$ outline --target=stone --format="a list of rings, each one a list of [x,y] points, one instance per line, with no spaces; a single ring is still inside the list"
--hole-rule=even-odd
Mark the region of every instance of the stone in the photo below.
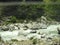
[[[14,30],[18,30],[18,27],[14,26]]]
[[[32,24],[30,23],[25,24],[27,25],[29,29],[32,28]]]
[[[35,30],[33,30],[29,33],[36,33],[38,31]]]
[[[42,16],[41,17],[41,23],[47,24],[47,20],[46,17]]]
[[[57,28],[58,34],[60,34],[60,28],[59,27]]]
[[[40,29],[46,29],[47,27],[47,25],[42,23],[40,23]]]
[[[29,29],[27,28],[29,27],[25,25],[23,28],[25,30]]]
[[[40,38],[45,38],[46,35],[44,34],[40,36],[42,37]]]
[[[10,30],[9,29],[8,27],[4,25],[4,26],[1,27],[1,30],[6,31]]]

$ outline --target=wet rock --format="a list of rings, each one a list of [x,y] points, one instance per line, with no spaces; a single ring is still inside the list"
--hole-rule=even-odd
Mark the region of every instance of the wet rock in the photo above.
[[[46,35],[44,34],[40,36],[42,37],[40,38],[45,38]]]
[[[37,22],[33,22],[31,25],[31,28],[29,29],[34,30],[38,30],[40,27],[38,23]]]
[[[18,30],[18,27],[15,26],[15,30]]]
[[[27,28],[29,27],[25,25],[23,28],[25,30],[29,29]]]
[[[42,23],[40,23],[40,29],[46,29],[47,27],[47,25]]]
[[[32,23],[28,23],[26,24],[30,30],[31,27],[32,29]]]
[[[4,26],[1,27],[1,30],[6,31],[10,30],[9,29],[8,27],[4,25]]]
[[[12,24],[10,25],[6,25],[9,27],[9,31],[10,31],[21,29],[17,26],[19,25]]]
[[[58,34],[60,34],[60,28],[59,27],[57,28]]]
[[[51,37],[46,38],[51,40],[53,38]]]
[[[46,17],[42,16],[41,17],[41,23],[46,24],[47,24],[47,20]]]
[[[33,23],[31,28],[29,29],[35,30],[42,29],[46,29],[47,27],[47,25],[42,23],[36,23],[38,22],[34,23]]]
[[[38,31],[35,30],[33,30],[29,33],[36,33]]]

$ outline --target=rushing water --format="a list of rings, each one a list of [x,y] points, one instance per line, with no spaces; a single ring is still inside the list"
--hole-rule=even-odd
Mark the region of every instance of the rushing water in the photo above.
[[[28,30],[14,30],[14,31],[2,31],[0,32],[0,35],[5,42],[5,40],[10,40],[16,37],[24,38],[25,39],[25,38],[29,38],[35,36],[39,38],[41,35],[38,35],[37,33],[30,33],[32,30],[28,29]],[[52,35],[58,35],[57,27],[60,27],[60,25],[51,25],[47,27],[47,29],[39,29],[39,30],[37,30],[37,32],[44,33],[45,34],[45,36],[52,36]],[[24,37],[26,37],[24,38]],[[21,37],[22,36],[22,37]]]

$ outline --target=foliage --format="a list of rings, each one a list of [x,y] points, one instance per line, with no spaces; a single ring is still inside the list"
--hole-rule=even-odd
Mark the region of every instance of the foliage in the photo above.
[[[58,21],[60,21],[59,19],[60,17],[60,12],[59,14],[60,10],[60,5],[48,5],[47,9],[46,10],[47,12],[46,13],[47,17],[49,17]]]
[[[25,5],[17,5],[9,6],[5,6],[1,7],[0,12],[0,16],[1,18],[6,17],[12,16],[11,19],[10,23],[11,22],[15,23],[18,22],[23,22],[25,20],[29,21],[30,20],[35,21],[37,21],[35,20],[39,18],[39,20],[41,16],[45,16],[46,17],[50,20],[53,20],[60,21],[59,19],[60,17],[60,5],[58,4],[48,4],[52,2],[58,2],[56,3],[60,2],[60,0],[43,0],[45,4],[41,5],[43,4],[40,4],[36,5],[38,4]],[[2,16],[1,17],[1,15],[2,15]],[[0,20],[1,20],[1,19],[0,18]],[[9,23],[9,22],[8,21],[8,23]]]
[[[25,20],[37,20],[35,19],[42,17],[40,16],[44,15],[43,6],[41,5],[17,5],[13,6],[8,6],[4,7],[2,11],[2,15],[6,16],[15,16],[18,20],[22,20],[20,19]],[[15,17],[11,17],[13,18]]]
[[[46,2],[44,9],[45,10],[45,14],[44,14],[46,17],[50,19],[51,18],[52,20],[60,21],[59,18],[60,18],[60,13],[59,12],[60,12],[60,5],[59,4],[54,4],[53,2],[52,4],[49,4],[50,0],[47,1],[47,0],[44,1]],[[56,1],[56,3],[58,3],[58,0],[54,0],[54,1]],[[52,0],[53,1],[53,0]],[[60,2],[60,1],[59,2]]]
[[[21,5],[23,6],[19,6],[18,9],[19,14],[18,18],[22,19],[26,19],[35,20],[39,17],[41,17],[42,14],[43,16],[43,10],[42,12],[43,8],[42,10],[41,5],[37,6],[39,5]]]
[[[16,19],[17,20],[15,16],[12,16],[10,22],[16,23]]]

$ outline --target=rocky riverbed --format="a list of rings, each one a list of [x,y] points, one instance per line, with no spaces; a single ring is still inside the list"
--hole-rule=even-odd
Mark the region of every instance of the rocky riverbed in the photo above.
[[[4,45],[2,44],[7,45],[60,45],[60,24],[54,25],[48,25],[40,23],[33,22],[35,23],[26,23],[28,24],[24,23],[19,23],[11,24],[0,26],[0,45]]]

